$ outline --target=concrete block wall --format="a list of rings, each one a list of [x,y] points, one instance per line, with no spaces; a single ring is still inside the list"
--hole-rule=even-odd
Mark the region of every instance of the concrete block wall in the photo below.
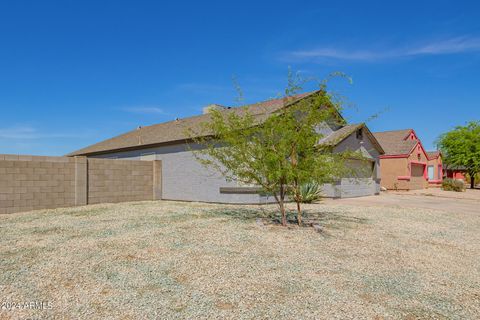
[[[40,209],[65,207],[100,203],[145,200],[154,200],[162,198],[161,177],[161,161],[132,161],[108,159],[88,159],[84,157],[50,157],[34,156],[0,155],[0,214],[19,212]]]
[[[75,158],[51,157],[23,156],[11,155],[0,155],[0,214],[44,208],[66,207],[75,205],[75,183],[74,179],[75,165]]]
[[[153,188],[153,168],[152,161],[133,161],[105,159],[88,159],[88,203],[93,204],[111,202],[118,202],[152,200],[154,191]]]

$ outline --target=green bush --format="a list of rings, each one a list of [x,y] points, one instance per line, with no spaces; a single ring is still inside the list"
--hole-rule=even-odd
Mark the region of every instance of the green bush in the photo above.
[[[442,185],[442,189],[446,191],[449,191],[462,192],[465,190],[465,186],[463,181],[449,178],[447,178],[443,180]]]
[[[321,193],[322,189],[320,185],[318,183],[312,182],[311,183],[307,183],[300,186],[300,190],[301,202],[304,203],[311,203],[317,201],[321,199]]]

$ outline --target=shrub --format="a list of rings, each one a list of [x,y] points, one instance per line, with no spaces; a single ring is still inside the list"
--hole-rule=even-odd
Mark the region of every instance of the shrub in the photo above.
[[[447,178],[443,180],[442,185],[442,189],[446,191],[449,191],[462,192],[465,190],[465,186],[463,181],[449,178]]]
[[[320,185],[319,184],[314,182],[309,182],[311,183],[306,183],[300,186],[300,190],[301,202],[304,203],[311,203],[317,201],[321,199],[321,193],[322,189]]]

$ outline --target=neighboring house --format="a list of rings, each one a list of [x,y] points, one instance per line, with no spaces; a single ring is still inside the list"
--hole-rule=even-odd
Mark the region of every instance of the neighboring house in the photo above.
[[[162,198],[170,200],[202,201],[207,202],[230,203],[257,203],[274,202],[273,196],[264,195],[259,193],[258,188],[243,185],[234,181],[228,181],[218,173],[201,165],[195,158],[191,151],[202,147],[193,143],[187,133],[188,129],[198,133],[202,122],[210,120],[209,110],[214,108],[226,113],[233,112],[241,114],[248,112],[260,122],[285,106],[283,99],[275,99],[241,107],[225,107],[217,105],[210,105],[204,109],[204,114],[149,126],[143,127],[98,143],[72,153],[68,156],[83,156],[99,158],[162,160]],[[324,123],[318,127],[324,135],[322,143],[331,146],[334,152],[345,150],[360,151],[368,160],[368,173],[361,177],[357,176],[343,179],[334,184],[324,185],[324,194],[329,197],[349,197],[379,194],[379,155],[383,154],[383,150],[369,130],[364,124],[342,126]],[[288,104],[292,105],[302,99],[307,99],[318,92],[296,95],[294,100]],[[365,162],[359,161],[353,166],[365,166]]]
[[[444,165],[444,175],[446,178],[450,178],[458,180],[466,181],[466,168],[461,166],[450,166]]]
[[[427,171],[427,175],[429,186],[441,186],[443,179],[443,167],[442,156],[440,151],[427,151],[428,160]]]
[[[387,189],[402,190],[409,190],[426,188],[430,185],[436,185],[441,184],[443,174],[442,169],[441,154],[437,152],[426,152],[421,142],[413,129],[407,129],[403,130],[398,130],[373,133],[375,137],[385,151],[385,154],[380,156],[381,176],[381,185]]]

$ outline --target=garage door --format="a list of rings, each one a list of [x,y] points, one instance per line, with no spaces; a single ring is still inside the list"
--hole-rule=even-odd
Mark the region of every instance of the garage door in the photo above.
[[[416,164],[412,164],[411,173],[410,185],[410,189],[414,190],[417,189],[423,189],[425,185],[424,170],[424,166],[422,165]]]

